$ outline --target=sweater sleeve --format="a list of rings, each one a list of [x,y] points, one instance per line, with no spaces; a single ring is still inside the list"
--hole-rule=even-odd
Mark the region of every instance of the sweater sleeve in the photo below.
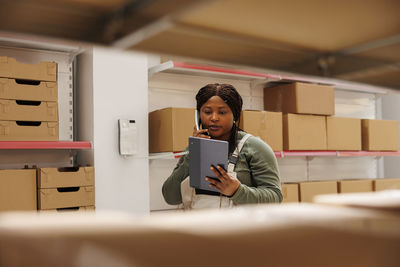
[[[182,203],[181,190],[181,183],[185,178],[189,176],[189,154],[184,154],[180,159],[177,164],[172,173],[163,184],[162,191],[163,196],[166,202],[171,205],[177,205]]]
[[[252,178],[252,186],[241,184],[235,194],[231,198],[234,204],[265,203],[270,203],[274,202],[279,203],[282,201],[282,195],[277,160],[273,151],[268,145],[258,138],[250,137],[248,141],[251,140],[250,144],[244,143],[243,151],[247,145],[246,153],[247,155],[247,160]],[[245,156],[244,154],[239,156]]]

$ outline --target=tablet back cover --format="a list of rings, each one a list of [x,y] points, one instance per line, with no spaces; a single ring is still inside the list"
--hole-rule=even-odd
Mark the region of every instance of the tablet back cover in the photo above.
[[[189,149],[190,161],[189,168],[190,182],[190,186],[196,188],[211,191],[218,192],[218,190],[209,187],[209,183],[205,179],[206,176],[213,178],[217,178],[213,172],[209,169],[212,165],[216,166],[219,165],[223,166],[225,170],[227,170],[228,156],[228,142],[219,140],[212,139],[208,139],[193,137],[189,137]]]

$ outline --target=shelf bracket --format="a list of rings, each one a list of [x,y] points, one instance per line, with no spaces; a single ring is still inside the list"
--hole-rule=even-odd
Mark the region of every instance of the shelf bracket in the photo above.
[[[253,89],[260,88],[260,87],[264,88],[266,84],[270,83],[271,82],[276,82],[282,80],[282,78],[280,77],[278,78],[271,78],[259,79],[255,79],[251,81],[250,82],[250,88]]]

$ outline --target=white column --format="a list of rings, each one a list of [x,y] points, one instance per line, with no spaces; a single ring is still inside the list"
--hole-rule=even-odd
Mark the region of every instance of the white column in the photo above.
[[[382,119],[389,120],[396,120],[400,121],[400,94],[392,92],[382,97]],[[384,178],[400,178],[400,157],[384,157]]]
[[[80,140],[86,140],[90,139],[93,143],[93,152],[81,152],[78,157],[79,164],[93,163],[95,167],[96,210],[118,210],[141,214],[149,213],[148,144],[148,92],[147,59],[146,55],[138,53],[96,47],[91,51],[87,52],[79,57],[77,70],[78,74],[77,110],[78,114],[78,135]],[[138,131],[138,151],[135,156],[123,157],[119,155],[118,138],[118,119],[125,119],[136,120]]]

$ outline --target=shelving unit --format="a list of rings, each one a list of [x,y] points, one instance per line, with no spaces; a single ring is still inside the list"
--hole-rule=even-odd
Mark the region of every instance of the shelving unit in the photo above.
[[[168,61],[152,67],[148,69],[150,100],[150,107],[155,109],[166,107],[165,102],[169,105],[187,107],[194,104],[193,99],[196,89],[206,82],[217,82],[232,83],[241,93],[244,100],[244,109],[263,110],[262,96],[264,88],[278,83],[295,82],[302,82],[331,85],[335,88],[335,106],[337,110],[336,116],[364,118],[380,118],[380,98],[384,95],[394,92],[389,88],[328,78],[273,71],[266,69],[227,66],[209,65],[183,62],[179,61]],[[400,157],[400,152],[394,151],[289,151],[274,151],[278,161],[282,182],[292,182],[336,179],[364,178],[369,179],[383,176],[383,157]],[[181,155],[176,152],[149,154],[150,166],[150,174],[151,186],[156,194],[160,193],[163,180],[168,176],[175,165],[177,160]],[[155,210],[169,209],[174,208],[163,203],[162,196],[154,195],[152,201],[151,208]]]
[[[74,86],[74,58],[83,51],[83,47],[76,45],[68,45],[61,43],[56,43],[49,42],[44,39],[36,38],[31,39],[26,36],[2,35],[0,38],[0,54],[15,58],[20,62],[25,63],[36,64],[42,61],[52,61],[57,62],[58,98],[59,141],[0,141],[0,156],[2,168],[19,168],[24,165],[51,166],[71,166],[74,164],[78,150],[89,150],[93,148],[91,141],[74,141],[74,134],[75,129],[74,106],[75,97]]]
[[[258,85],[267,86],[269,82],[296,82],[294,81],[333,85],[336,89],[340,89],[375,94],[387,94],[391,89],[383,87],[333,79],[287,73],[275,73],[234,68],[191,63],[176,61],[168,61],[149,68],[148,75],[149,79],[160,73],[166,73],[180,75],[187,75],[207,77],[212,77],[236,80],[249,81],[252,86]],[[382,151],[304,151],[280,151],[275,153],[276,158],[293,157],[298,157],[302,156],[306,157],[319,156],[352,157],[370,157],[393,156],[400,156],[400,152]],[[149,159],[166,158],[179,158],[181,153],[168,152],[170,153],[157,153],[149,155]]]

